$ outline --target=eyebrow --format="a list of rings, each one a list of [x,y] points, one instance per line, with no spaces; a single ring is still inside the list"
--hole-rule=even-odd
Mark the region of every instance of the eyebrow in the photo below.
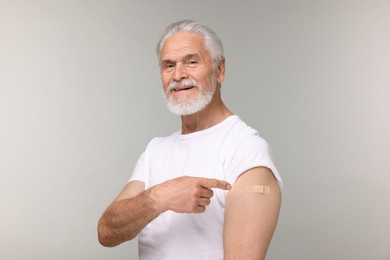
[[[197,53],[190,53],[192,54],[188,54],[184,56],[181,60],[187,60],[195,58],[200,59],[201,59],[201,56]],[[161,65],[162,64],[177,63],[174,61],[169,59],[165,59],[161,61]]]

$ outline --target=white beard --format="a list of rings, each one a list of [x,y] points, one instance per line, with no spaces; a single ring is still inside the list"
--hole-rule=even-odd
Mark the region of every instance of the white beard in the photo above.
[[[184,80],[179,83],[178,82],[174,82],[169,85],[166,93],[163,93],[163,98],[165,102],[168,109],[173,113],[181,116],[190,115],[198,112],[204,109],[211,101],[215,92],[216,88],[216,82],[213,78],[212,85],[209,89],[205,91],[201,90],[199,85],[197,81],[191,80]],[[198,91],[197,97],[196,95],[191,101],[186,93],[182,94],[177,102],[173,101],[170,93],[172,89],[179,85],[190,86],[194,86]]]

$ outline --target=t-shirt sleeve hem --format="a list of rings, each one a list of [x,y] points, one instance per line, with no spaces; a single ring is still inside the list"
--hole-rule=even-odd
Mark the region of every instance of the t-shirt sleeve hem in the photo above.
[[[254,168],[259,167],[265,167],[269,169],[270,169],[276,180],[278,184],[281,189],[283,188],[283,182],[278,171],[273,165],[261,163],[254,163],[256,164],[248,165],[246,166],[237,171],[238,174],[234,174],[235,177],[231,179],[227,179],[228,182],[233,185],[240,176],[247,171]]]

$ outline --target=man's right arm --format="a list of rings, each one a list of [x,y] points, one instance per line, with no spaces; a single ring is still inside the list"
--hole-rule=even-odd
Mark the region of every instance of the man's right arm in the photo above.
[[[112,247],[132,239],[137,236],[140,231],[149,223],[160,214],[157,210],[149,196],[150,190],[145,191],[143,182],[137,181],[133,181],[128,183],[112,204],[108,207],[98,222],[98,237],[99,241],[103,246]]]
[[[213,179],[183,176],[165,182],[145,190],[144,183],[139,181],[133,181],[128,184],[110,206],[109,206],[100,219],[98,225],[98,237],[101,244],[108,247],[112,247],[132,239],[137,236],[145,226],[165,211],[170,210],[180,213],[202,213],[210,203],[210,199],[213,195],[212,187],[227,190],[231,188],[230,184],[224,181]]]

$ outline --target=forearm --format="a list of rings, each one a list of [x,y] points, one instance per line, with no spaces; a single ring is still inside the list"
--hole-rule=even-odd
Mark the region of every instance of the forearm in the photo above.
[[[210,199],[213,195],[211,188],[217,188],[227,190],[231,187],[227,182],[214,179],[201,178],[184,176],[170,180],[152,187],[144,191],[144,184],[140,182],[130,182],[124,189],[117,198],[107,209],[99,221],[98,226],[98,232],[99,242],[105,246],[112,247],[124,242],[132,239],[139,234],[142,229],[162,213],[169,210],[179,213],[201,213],[205,211],[205,207],[210,204]]]
[[[144,227],[162,213],[158,211],[154,201],[149,197],[150,190],[147,190],[130,199],[123,199],[112,203],[107,209],[99,221],[98,226],[98,237],[101,244],[108,247],[112,247],[132,239],[137,236]]]

